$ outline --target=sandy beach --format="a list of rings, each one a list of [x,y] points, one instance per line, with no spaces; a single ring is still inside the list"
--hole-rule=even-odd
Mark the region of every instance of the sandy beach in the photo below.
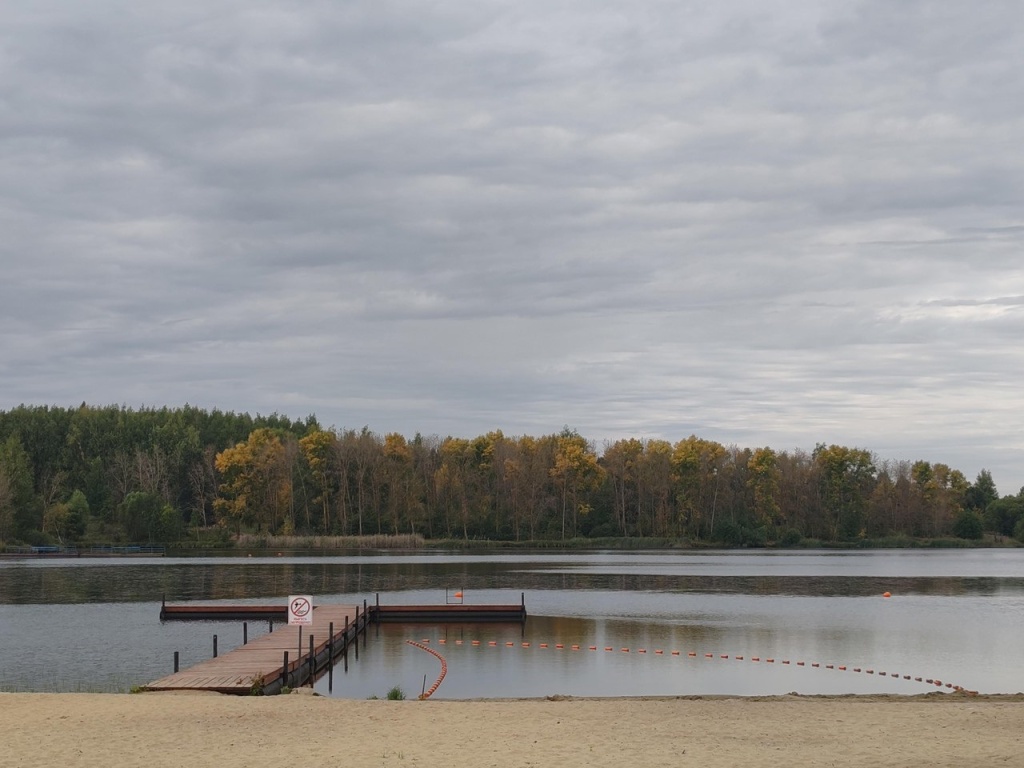
[[[919,697],[819,697],[465,701],[353,701],[294,694],[267,698],[192,694],[56,694],[0,693],[0,766],[175,766],[311,765],[322,766],[618,766],[995,766],[1024,766],[1024,697],[975,697],[935,694]]]

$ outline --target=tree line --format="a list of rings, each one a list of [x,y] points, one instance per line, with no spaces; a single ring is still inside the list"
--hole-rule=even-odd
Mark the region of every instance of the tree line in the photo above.
[[[596,446],[572,429],[544,436],[508,436],[498,431],[470,438],[375,433],[368,429],[324,429],[313,416],[301,420],[194,408],[130,409],[122,406],[94,407],[83,404],[77,408],[22,406],[0,413],[0,543],[174,542],[211,532],[346,535],[417,534],[432,539],[531,541],[618,537],[671,539],[732,545],[795,544],[803,538],[831,542],[906,536],[980,538],[984,530],[1024,540],[1024,492],[1000,498],[989,472],[982,470],[974,482],[945,464],[922,461],[881,461],[865,448],[820,444],[809,452],[728,446],[692,435],[678,441],[628,438]]]

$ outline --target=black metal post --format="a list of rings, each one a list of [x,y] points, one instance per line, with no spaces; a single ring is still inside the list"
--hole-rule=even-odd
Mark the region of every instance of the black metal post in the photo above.
[[[316,669],[315,650],[314,635],[311,633],[309,637],[309,666],[310,688],[314,687],[315,673]]]
[[[354,633],[355,631],[355,657],[357,661],[359,657],[359,608],[357,604],[356,608],[355,623]]]
[[[243,622],[243,645],[247,645],[247,622]]]
[[[218,654],[218,639],[215,633],[213,636],[213,658],[217,658]]]
[[[270,620],[269,621],[269,633],[272,633],[274,628],[274,624],[272,619]]]
[[[179,652],[175,650],[174,655],[174,673],[179,673]]]
[[[329,625],[328,658],[328,689],[329,693],[333,691],[333,678],[334,656],[334,625],[332,621]]]
[[[289,687],[289,653],[286,649],[283,653],[283,667],[282,676],[283,682],[282,687]]]

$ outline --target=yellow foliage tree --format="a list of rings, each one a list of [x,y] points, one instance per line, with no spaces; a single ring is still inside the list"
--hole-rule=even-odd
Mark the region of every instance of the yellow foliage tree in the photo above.
[[[337,436],[331,431],[315,430],[299,440],[299,444],[302,454],[310,469],[317,492],[316,500],[321,510],[321,529],[324,534],[329,534],[331,527],[331,499],[338,481],[338,474],[336,469],[337,457]]]
[[[252,431],[247,441],[219,453],[214,462],[223,479],[220,488],[220,497],[214,501],[214,508],[226,519],[232,522],[239,532],[243,525],[252,526],[261,531],[274,530],[289,508],[292,487],[290,469],[287,465],[285,446],[273,430],[263,428]]]

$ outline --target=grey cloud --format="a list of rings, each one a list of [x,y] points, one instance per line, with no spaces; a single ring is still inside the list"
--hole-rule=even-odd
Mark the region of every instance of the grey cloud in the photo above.
[[[323,423],[409,433],[549,432],[570,424],[594,439],[638,435],[678,439],[694,432],[727,442],[783,448],[848,441],[896,458],[942,460],[973,475],[986,465],[1006,493],[1024,484],[1020,423],[1021,235],[1022,36],[1014,3],[653,2],[630,6],[586,2],[309,4],[218,2],[127,8],[102,1],[86,7],[18,1],[0,10],[0,266],[0,408],[23,402],[173,404],[318,415]]]

